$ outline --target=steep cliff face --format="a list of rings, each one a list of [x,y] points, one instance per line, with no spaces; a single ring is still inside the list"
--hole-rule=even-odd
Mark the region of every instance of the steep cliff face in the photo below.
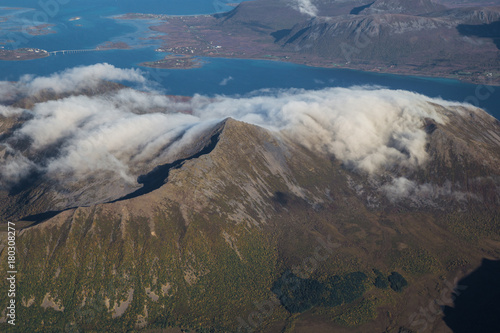
[[[483,256],[500,257],[499,199],[500,195],[500,123],[482,110],[443,103],[418,106],[432,109],[436,117],[421,117],[417,135],[422,135],[429,159],[415,168],[402,163],[371,175],[352,167],[338,156],[315,150],[295,132],[270,130],[229,118],[212,126],[177,158],[178,164],[152,165],[143,172],[147,190],[117,201],[88,203],[88,207],[71,208],[21,231],[18,240],[18,285],[19,315],[27,332],[106,330],[120,332],[133,328],[183,327],[204,332],[232,332],[251,329],[278,331],[286,325],[306,323],[312,319],[328,328],[358,326],[357,331],[369,332],[413,326],[409,317],[447,288],[440,278],[451,279],[479,265]],[[410,286],[385,290],[377,279],[385,279],[394,271],[402,275]],[[303,292],[317,293],[317,297],[303,299],[285,284],[290,271]],[[97,183],[97,187],[88,190],[87,197],[113,186],[112,182]],[[404,138],[387,145],[398,154],[410,154],[400,143]],[[283,293],[297,296],[297,304],[287,301]],[[390,316],[378,312],[381,308],[390,309]],[[441,319],[435,319],[430,325],[442,325]],[[1,294],[0,303],[6,305],[7,297]],[[53,210],[54,203],[47,203],[45,210]],[[251,320],[257,310],[261,319]],[[5,261],[6,251],[2,251],[1,259]],[[54,184],[45,184],[47,192]]]

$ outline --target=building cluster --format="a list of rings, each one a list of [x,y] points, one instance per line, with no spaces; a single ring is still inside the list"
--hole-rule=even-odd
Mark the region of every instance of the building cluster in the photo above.
[[[45,50],[36,48],[26,48],[24,49],[19,50],[21,51],[35,53],[49,53]]]
[[[222,46],[217,45],[213,46],[211,45],[212,46],[200,47],[178,47],[162,48],[158,48],[154,51],[159,52],[167,52],[181,54],[186,54],[190,53],[193,54],[197,54],[201,52],[206,54],[208,50],[218,50],[222,49]]]

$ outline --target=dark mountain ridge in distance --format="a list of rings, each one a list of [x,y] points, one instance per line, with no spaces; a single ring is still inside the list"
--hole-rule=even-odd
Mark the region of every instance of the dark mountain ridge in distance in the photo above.
[[[349,64],[356,64],[381,68],[411,68],[416,73],[426,74],[437,70],[455,74],[466,71],[477,71],[496,72],[499,67],[499,51],[496,46],[498,35],[495,24],[500,21],[500,11],[499,7],[446,10],[444,6],[435,5],[429,1],[423,2],[393,1],[376,1],[353,17],[341,17],[319,16],[311,20],[296,24],[289,32],[287,36],[282,36],[277,43],[287,50],[316,56],[336,62],[342,59]],[[474,34],[466,31],[465,26],[481,32]],[[490,78],[498,74],[487,74]],[[476,38],[473,42],[466,38]]]
[[[443,5],[439,5],[430,0],[417,0],[413,1],[401,0],[377,0],[366,5],[366,7],[357,14],[365,15],[386,13],[399,14],[419,15],[441,11],[447,8]]]

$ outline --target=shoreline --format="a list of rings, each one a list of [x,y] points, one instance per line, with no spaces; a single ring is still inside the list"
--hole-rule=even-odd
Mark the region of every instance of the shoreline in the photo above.
[[[0,49],[0,61],[26,61],[40,59],[50,56],[50,54],[45,50],[34,48],[23,48],[19,49],[13,50]]]
[[[139,64],[141,66],[152,68],[169,69],[193,69],[203,67],[207,62],[202,60],[204,58],[238,60],[248,60],[269,61],[292,64],[314,68],[325,69],[337,69],[350,70],[376,74],[412,77],[423,79],[439,79],[450,80],[468,84],[500,87],[500,80],[496,81],[491,81],[476,79],[471,79],[447,75],[434,74],[429,72],[426,73],[408,70],[395,71],[377,70],[367,68],[363,68],[363,65],[357,66],[339,66],[341,65],[331,66],[297,61],[293,61],[293,59],[282,59],[284,58],[279,56],[269,57],[245,57],[221,55],[222,56],[211,55],[203,54],[205,55],[196,54],[192,55],[180,54],[171,54],[160,60],[146,61]],[[175,59],[194,59],[201,60],[199,66],[188,67],[184,68],[180,67],[169,67],[155,66],[150,64],[156,63],[160,63],[166,60],[173,60]]]
[[[317,68],[354,70],[368,73],[405,76],[413,76],[419,78],[446,79],[469,84],[477,85],[500,86],[500,71],[490,68],[481,70],[466,64],[435,66],[424,62],[412,64],[391,64],[382,62],[358,61],[347,63],[345,59],[324,57],[287,50],[267,39],[255,40],[255,35],[251,35],[246,31],[240,31],[222,30],[215,26],[213,14],[174,15],[158,14],[128,13],[110,16],[114,20],[125,21],[150,20],[163,21],[163,25],[150,25],[148,30],[161,35],[156,37],[145,36],[145,39],[158,41],[161,49],[168,53],[162,60],[153,59],[142,61],[139,66],[164,69],[196,69],[204,66],[203,58],[237,59],[248,60],[275,61]],[[49,56],[43,50],[28,52],[27,49],[9,50],[0,48],[0,60],[11,61],[33,60]],[[58,32],[51,29],[53,24],[46,24],[32,27],[30,31],[33,35],[42,35]],[[123,43],[114,43],[109,41],[98,46],[99,49],[130,49],[130,45]],[[81,16],[73,16],[70,20],[81,19]]]
[[[165,56],[163,59],[158,60],[144,61],[137,65],[144,67],[163,69],[173,69],[182,70],[202,68],[207,62],[202,58],[224,59],[247,60],[272,61],[316,68],[329,69],[338,69],[351,70],[376,74],[404,76],[425,79],[441,79],[457,81],[463,83],[475,85],[483,85],[487,86],[500,87],[500,81],[491,81],[458,77],[450,75],[443,75],[406,70],[397,71],[377,70],[367,68],[363,68],[363,65],[357,66],[344,66],[338,65],[332,66],[296,61],[292,59],[277,59],[281,56],[265,57],[245,57],[221,55],[222,56],[208,55],[198,55],[173,54]],[[12,50],[0,49],[0,61],[27,61],[41,59],[48,57],[48,52],[44,50],[39,50],[39,52],[27,52],[26,49],[20,49]],[[100,50],[123,50],[132,49],[129,47],[119,47],[104,44],[100,46]],[[179,61],[180,65],[176,66],[171,63]]]
[[[269,61],[293,64],[315,68],[330,69],[340,69],[357,71],[371,73],[375,74],[392,75],[411,77],[427,79],[438,79],[451,80],[474,85],[482,85],[500,87],[500,80],[497,82],[488,82],[452,76],[451,75],[447,76],[437,74],[407,71],[403,71],[399,72],[395,71],[387,71],[375,70],[354,66],[331,66],[316,64],[311,64],[287,60],[258,57],[234,57],[220,56],[221,57],[205,55],[201,57],[220,59],[229,59],[252,60]]]
[[[492,66],[480,66],[475,62],[466,61],[462,62],[437,62],[432,58],[410,59],[402,58],[398,61],[379,59],[373,61],[369,58],[354,59],[347,62],[345,57],[334,55],[325,56],[312,53],[307,54],[284,48],[265,32],[256,33],[250,29],[239,30],[234,27],[229,28],[218,25],[217,19],[212,15],[161,15],[165,23],[149,26],[150,30],[161,35],[154,38],[161,41],[161,48],[174,55],[181,55],[214,58],[268,60],[285,62],[319,68],[333,68],[357,70],[364,72],[454,80],[468,84],[500,86],[500,70]],[[126,18],[148,17],[147,14],[129,13]]]
[[[163,59],[152,61],[148,61],[142,62],[138,65],[141,66],[151,68],[181,70],[201,68],[207,63],[198,57],[193,56],[181,55],[167,55]]]

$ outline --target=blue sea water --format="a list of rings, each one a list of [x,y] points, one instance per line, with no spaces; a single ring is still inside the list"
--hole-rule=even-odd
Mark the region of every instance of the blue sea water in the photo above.
[[[17,80],[23,74],[48,75],[71,67],[106,62],[121,68],[132,68],[143,62],[162,58],[164,54],[153,51],[159,46],[152,41],[145,41],[144,37],[152,36],[148,26],[155,25],[156,21],[133,21],[113,20],[111,16],[134,12],[176,15],[207,14],[232,9],[226,4],[242,1],[228,0],[66,0],[1,0],[0,17],[8,16],[10,20],[0,23],[0,46],[7,48],[14,46],[40,48],[50,51],[65,49],[91,49],[107,41],[124,41],[133,46],[133,50],[114,50],[52,56],[47,58],[20,62],[0,61],[0,80]],[[161,70],[141,67],[151,80],[159,83],[167,94],[192,95],[197,94],[212,95],[218,94],[239,95],[265,88],[293,88],[316,89],[327,87],[347,87],[355,85],[371,85],[408,90],[434,97],[463,102],[467,101],[486,110],[500,120],[500,87],[482,86],[464,83],[455,80],[381,74],[341,69],[325,69],[272,61],[231,59],[204,59],[207,63],[201,68],[185,70]],[[50,28],[57,33],[40,36],[30,36],[15,30],[18,26],[31,25],[35,22],[55,24]],[[5,7],[28,8],[24,9],[5,9]],[[77,16],[82,18],[76,21],[69,20]],[[14,38],[15,44],[9,43]]]

